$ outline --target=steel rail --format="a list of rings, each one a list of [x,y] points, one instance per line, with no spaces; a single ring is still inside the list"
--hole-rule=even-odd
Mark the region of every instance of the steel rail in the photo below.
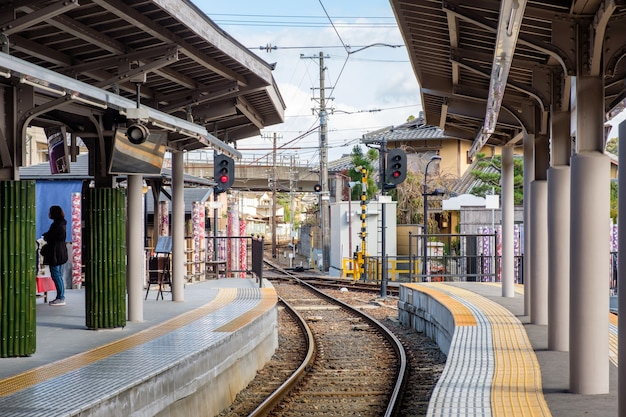
[[[312,366],[316,356],[316,346],[314,337],[309,327],[303,317],[288,303],[283,299],[279,297],[279,301],[285,306],[287,312],[292,315],[305,336],[307,340],[307,353],[305,358],[301,364],[292,375],[271,394],[254,410],[249,415],[249,417],[260,417],[267,416],[284,398],[295,386]]]
[[[399,366],[394,386],[384,417],[390,417],[396,415],[399,407],[404,385],[406,381],[408,369],[406,353],[402,344],[398,338],[388,329],[373,317],[354,307],[325,293],[314,286],[300,279],[296,276],[285,270],[281,267],[267,260],[263,260],[266,264],[286,275],[301,285],[305,286],[330,302],[340,306],[342,308],[360,316],[367,322],[377,329],[387,340],[393,348],[399,361]],[[254,416],[263,416],[267,414],[256,414]],[[268,414],[272,409],[267,409]],[[282,397],[287,393],[282,393]]]

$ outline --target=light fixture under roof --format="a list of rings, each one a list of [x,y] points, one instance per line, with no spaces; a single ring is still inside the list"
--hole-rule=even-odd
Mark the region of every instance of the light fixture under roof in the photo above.
[[[60,96],[65,96],[67,93],[65,89],[61,87],[33,77],[26,76],[22,76],[20,79],[20,83],[28,85],[42,90],[56,94]]]

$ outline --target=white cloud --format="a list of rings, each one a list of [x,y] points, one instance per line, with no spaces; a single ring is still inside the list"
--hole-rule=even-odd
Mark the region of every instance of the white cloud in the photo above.
[[[328,117],[329,161],[351,150],[365,132],[403,123],[408,115],[417,115],[421,109],[419,91],[405,48],[370,47],[351,55],[346,63],[347,52],[342,48],[332,48],[342,44],[333,27],[271,27],[236,25],[224,27],[225,31],[246,47],[255,47],[254,52],[265,61],[277,64],[273,73],[282,96],[287,106],[285,123],[263,129],[263,135],[271,135],[275,132],[282,137],[281,143],[290,142],[319,122],[311,109],[319,104],[313,97],[319,97],[320,77],[318,56],[321,50],[328,57],[324,60],[326,84],[328,97],[327,108],[337,110]],[[325,5],[334,22],[342,41],[354,51],[359,47],[375,43],[388,44],[404,44],[397,27],[381,27],[374,24],[380,21],[367,16],[389,16],[388,23],[395,23],[389,4],[365,0],[359,2],[348,0]],[[305,2],[296,4],[278,1],[267,3],[244,1],[230,5],[197,0],[196,2],[210,17],[219,22],[220,16],[214,17],[210,13],[256,14],[283,16],[325,16],[320,4]],[[297,153],[302,161],[308,161],[313,165],[319,164],[319,149],[288,150],[281,153]],[[268,141],[259,137],[238,141],[238,147],[269,146]],[[316,133],[296,142],[292,146],[318,147],[320,137]],[[258,46],[268,44],[278,47],[270,53],[259,50]],[[343,16],[366,16],[351,20]],[[316,59],[302,58],[300,54]],[[262,151],[254,151],[256,156]],[[303,48],[312,46],[320,48]]]

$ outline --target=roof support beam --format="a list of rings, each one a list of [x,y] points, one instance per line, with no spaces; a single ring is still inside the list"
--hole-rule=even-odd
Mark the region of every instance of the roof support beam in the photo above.
[[[602,75],[601,71],[603,71],[602,65],[603,45],[605,39],[606,31],[609,20],[617,8],[614,0],[604,0],[600,6],[594,17],[591,34],[592,38],[590,42],[591,51],[590,52],[590,75]]]
[[[221,87],[217,86],[195,90],[192,95],[188,92],[178,94],[170,95],[168,100],[170,104],[165,106],[161,106],[160,109],[165,112],[169,112],[183,109],[190,105],[196,106],[222,99],[224,97],[239,92],[239,87],[235,81]]]
[[[5,53],[0,53],[0,66],[15,72],[15,76],[26,76],[39,81],[44,85],[55,85],[70,93],[70,97],[77,95],[118,110],[124,114],[130,109],[136,109],[136,102],[102,89],[54,72],[11,56]],[[148,107],[142,107],[149,122],[155,122],[168,126],[186,136],[193,137],[200,147],[212,147],[240,159],[241,153],[208,133],[204,127]]]
[[[236,104],[237,109],[241,112],[259,129],[264,128],[264,122],[261,116],[257,114],[252,105],[246,100],[242,97],[238,97]]]
[[[165,42],[179,44],[182,52],[198,63],[202,64],[208,69],[228,79],[236,81],[241,85],[247,85],[247,80],[242,76],[227,68],[219,63],[215,60],[207,56],[171,32],[164,31],[162,26],[157,25],[152,21],[124,3],[117,0],[91,0],[108,11],[117,15],[135,25],[142,28],[146,32],[159,39]],[[178,7],[182,7],[181,2],[177,1]]]
[[[143,75],[164,67],[178,60],[178,50],[172,47],[172,51],[161,58],[157,60],[143,64],[137,66],[121,73],[114,77],[99,82],[93,85],[103,88],[116,83],[131,81],[132,77],[143,73]]]
[[[500,4],[500,9],[495,49],[492,63],[489,92],[487,99],[487,108],[482,131],[478,135],[468,153],[469,158],[473,158],[480,150],[488,140],[490,135],[494,133],[503,98],[512,61],[526,5],[526,0],[503,0]]]
[[[78,0],[62,0],[42,8],[31,12],[27,15],[10,21],[0,23],[0,32],[4,33],[7,36],[24,30],[37,24],[65,13],[70,10],[79,6]]]

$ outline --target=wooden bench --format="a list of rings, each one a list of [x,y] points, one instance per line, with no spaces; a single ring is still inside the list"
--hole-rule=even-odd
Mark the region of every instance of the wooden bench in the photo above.
[[[226,260],[218,260],[216,261],[207,261],[206,264],[205,274],[207,279],[213,279],[211,278],[220,279],[220,274],[226,275]]]

